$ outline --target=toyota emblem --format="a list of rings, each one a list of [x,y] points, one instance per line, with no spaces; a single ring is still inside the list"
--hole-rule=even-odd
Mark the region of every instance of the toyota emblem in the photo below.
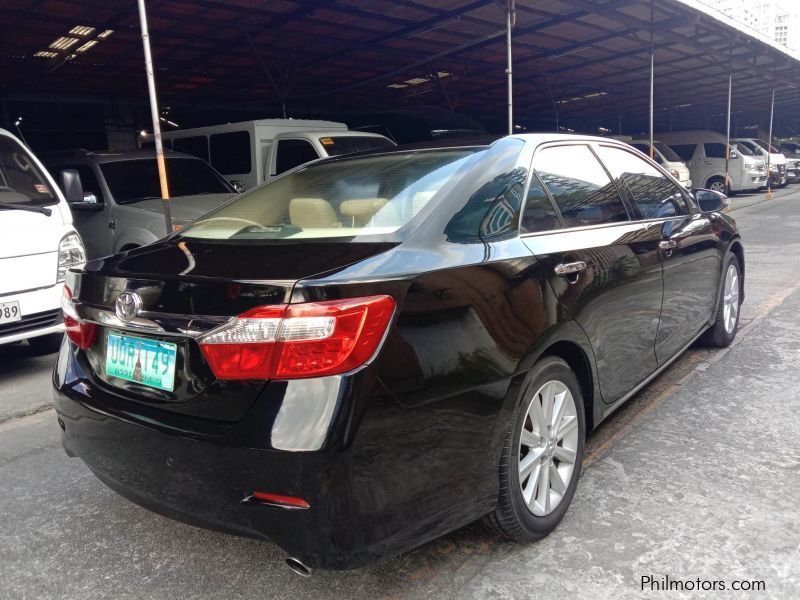
[[[127,323],[134,319],[140,311],[142,307],[142,299],[136,292],[124,291],[117,297],[115,305],[115,313],[120,320]]]

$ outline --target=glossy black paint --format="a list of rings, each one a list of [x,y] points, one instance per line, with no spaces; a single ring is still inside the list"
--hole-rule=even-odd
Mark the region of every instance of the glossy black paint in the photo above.
[[[215,382],[192,340],[182,340],[179,387],[171,397],[154,397],[133,384],[108,381],[100,372],[101,345],[83,352],[65,341],[54,375],[56,408],[65,426],[63,441],[68,452],[80,456],[103,481],[124,495],[159,512],[202,525],[270,539],[311,567],[350,568],[414,547],[481,517],[496,506],[500,449],[518,402],[521,380],[541,355],[558,354],[573,367],[583,388],[588,424],[596,426],[622,397],[659,368],[714,320],[722,256],[742,250],[734,221],[723,214],[694,212],[685,217],[519,236],[516,232],[534,145],[530,140],[521,151],[509,148],[493,166],[471,176],[472,194],[448,198],[403,240],[389,243],[281,243],[268,246],[193,242],[176,236],[161,243],[92,263],[68,280],[80,302],[107,309],[124,289],[143,290],[146,317],[167,314],[233,316],[257,305],[391,294],[398,308],[383,345],[369,365],[341,376],[296,381]],[[311,508],[294,511],[240,503],[254,490],[302,497]],[[574,259],[587,261],[588,270],[570,278],[553,273],[556,263]],[[658,247],[664,239],[678,242],[669,255]]]

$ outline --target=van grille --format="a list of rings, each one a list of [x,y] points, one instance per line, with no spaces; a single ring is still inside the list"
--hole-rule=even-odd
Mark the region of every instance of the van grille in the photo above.
[[[58,309],[24,316],[20,321],[0,325],[0,336],[14,335],[47,327],[59,324],[62,320],[62,311]]]

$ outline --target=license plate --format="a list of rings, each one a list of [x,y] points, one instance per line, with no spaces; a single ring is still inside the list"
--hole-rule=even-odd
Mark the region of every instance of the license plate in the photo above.
[[[21,320],[22,317],[18,301],[10,301],[6,302],[0,303],[0,324],[15,322]]]
[[[174,390],[175,369],[177,349],[177,344],[137,337],[109,331],[107,334],[105,370],[107,375],[159,389],[169,391]]]

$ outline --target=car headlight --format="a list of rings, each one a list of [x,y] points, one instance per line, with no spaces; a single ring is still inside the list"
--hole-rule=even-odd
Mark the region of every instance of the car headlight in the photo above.
[[[755,163],[745,161],[744,164],[745,169],[748,170],[755,170],[756,166]]]
[[[72,232],[64,236],[59,243],[58,256],[57,283],[64,282],[66,278],[66,273],[70,268],[82,266],[86,262],[87,258],[85,250],[81,239],[77,233]]]

